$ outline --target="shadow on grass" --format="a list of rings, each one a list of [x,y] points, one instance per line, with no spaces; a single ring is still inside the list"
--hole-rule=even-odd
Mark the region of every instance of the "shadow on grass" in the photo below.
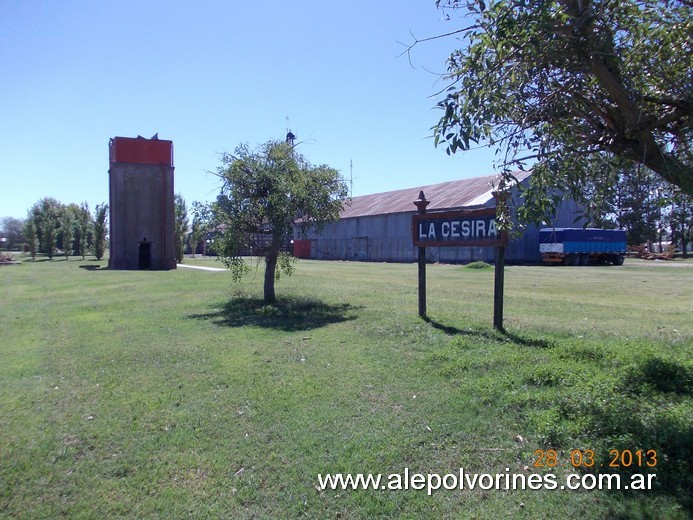
[[[570,451],[577,445],[589,446],[596,460],[604,463],[593,468],[583,467],[575,468],[576,473],[605,473],[616,475],[625,486],[630,486],[645,474],[657,474],[651,488],[633,487],[610,488],[609,494],[622,496],[611,509],[609,518],[669,518],[668,513],[658,514],[658,502],[640,501],[644,488],[648,494],[670,498],[679,504],[683,514],[671,518],[686,518],[684,511],[693,512],[693,501],[690,497],[693,486],[693,453],[690,397],[693,393],[693,367],[684,360],[652,355],[629,365],[618,368],[621,363],[610,362],[611,349],[601,352],[605,341],[576,348],[571,343],[494,330],[489,327],[459,328],[438,322],[429,317],[424,320],[433,327],[454,338],[449,344],[456,346],[456,340],[469,338],[471,342],[505,342],[512,347],[546,349],[538,353],[543,364],[537,365],[533,353],[515,367],[519,384],[530,389],[528,399],[517,401],[511,398],[528,434],[542,445]],[[467,359],[470,354],[467,350],[449,348],[430,356],[438,373],[450,379],[460,378],[460,371],[468,369]],[[507,388],[515,394],[516,383]],[[457,345],[463,346],[467,343],[461,340]]]
[[[262,298],[248,297],[235,297],[224,304],[221,308],[216,307],[209,313],[189,315],[187,318],[212,321],[215,325],[233,327],[251,326],[274,329],[290,332],[311,330],[331,324],[352,320],[356,318],[355,311],[360,308],[347,303],[337,304],[326,303],[319,300],[307,298],[281,297],[272,305],[266,305]]]
[[[506,331],[507,330],[497,331],[493,331],[473,328],[461,329],[453,326],[445,325],[427,316],[428,317],[422,318],[434,328],[443,332],[448,335],[464,335],[468,336],[481,337],[498,341],[508,340],[516,344],[527,347],[547,349],[553,348],[557,345],[552,341],[536,338],[527,337]]]
[[[79,268],[84,269],[91,271],[100,270],[107,270],[99,265],[89,264],[82,264],[84,265],[79,265]]]
[[[525,347],[529,347],[543,349],[550,349],[556,347],[556,343],[554,341],[537,338],[527,337],[506,331],[504,330],[501,334],[514,343]]]

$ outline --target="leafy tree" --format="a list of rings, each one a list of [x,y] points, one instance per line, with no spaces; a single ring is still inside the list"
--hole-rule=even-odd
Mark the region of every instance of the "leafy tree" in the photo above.
[[[80,238],[81,234],[79,228],[79,220],[81,212],[81,206],[75,203],[70,203],[62,206],[62,210],[68,212],[72,221],[71,232],[68,248],[71,254],[78,254],[80,247]],[[65,249],[65,245],[62,240],[63,236],[62,229],[61,230],[58,243],[60,248]]]
[[[59,224],[62,243],[62,247],[66,260],[69,260],[69,255],[72,251],[72,243],[74,235],[75,219],[74,213],[72,209],[68,207],[62,207],[59,217]]]
[[[50,197],[45,197],[34,204],[30,210],[28,218],[33,219],[38,245],[38,251],[47,255],[51,260],[55,253],[57,245],[57,238],[59,226],[59,219],[62,212],[62,204],[55,199]]]
[[[221,193],[212,207],[220,232],[215,241],[215,248],[225,265],[231,269],[235,278],[240,277],[247,268],[241,256],[244,251],[265,258],[264,299],[268,305],[276,300],[275,281],[281,271],[291,275],[292,265],[289,255],[280,255],[280,251],[291,235],[295,226],[304,233],[313,226],[320,229],[327,221],[336,220],[348,193],[347,187],[336,170],[325,165],[312,166],[286,142],[269,141],[253,151],[245,144],[239,145],[233,154],[224,154],[217,174],[222,182]]]
[[[191,249],[192,257],[195,258],[197,246],[203,235],[200,222],[194,215],[191,224],[191,231],[190,235]]]
[[[174,197],[175,245],[176,259],[178,263],[183,263],[185,242],[188,231],[188,218],[187,207],[184,198],[179,194],[175,194]]]
[[[663,201],[659,194],[661,184],[658,177],[646,170],[635,169],[622,173],[618,180],[615,199],[618,212],[617,218],[618,226],[627,230],[627,240],[629,244],[636,245],[647,243],[651,244],[657,240],[659,233]]]
[[[613,181],[612,160],[642,164],[689,195],[693,195],[693,155],[691,149],[693,117],[693,77],[690,70],[693,51],[693,10],[689,0],[488,0],[437,0],[435,5],[453,14],[465,12],[471,23],[451,33],[461,36],[465,46],[449,56],[447,78],[451,83],[438,107],[444,112],[434,130],[436,146],[444,144],[448,154],[470,149],[474,144],[497,146],[505,176],[511,178],[510,168],[524,168],[535,161],[528,202],[538,211],[527,216],[536,218],[545,211],[551,187],[579,194],[589,181]]]
[[[88,240],[92,224],[92,219],[88,203],[83,201],[79,206],[79,210],[77,214],[76,222],[78,241],[78,245],[77,250],[84,261],[88,246]]]
[[[108,204],[103,203],[96,206],[95,209],[93,225],[94,233],[94,240],[93,242],[94,254],[97,260],[102,259],[105,253],[106,245],[108,208]]]
[[[31,253],[32,260],[35,260],[39,247],[38,235],[35,220],[30,210],[28,217],[24,222],[24,228],[23,230],[30,255]]]
[[[668,235],[672,242],[679,244],[687,257],[686,245],[691,241],[691,228],[693,224],[693,197],[684,194],[681,189],[663,180],[648,169],[627,165],[619,172],[605,172],[610,180],[606,188],[588,185],[586,193],[588,201],[586,215],[589,226],[608,228],[618,227],[628,231],[628,244],[635,245],[646,243],[651,246],[656,241],[662,242]]]
[[[201,239],[203,241],[203,256],[207,254],[207,237],[214,227],[212,208],[210,204],[197,201],[193,201],[192,206],[192,213],[193,213],[192,228],[193,256],[194,256],[197,245]]]
[[[664,220],[665,224],[669,226],[671,234],[672,242],[680,245],[684,258],[688,258],[688,246],[693,240],[693,197],[687,195],[678,189],[673,189],[669,195],[669,201],[670,203],[666,209],[666,216]]]
[[[3,217],[0,221],[0,234],[6,240],[3,246],[10,250],[23,243],[25,238],[23,229],[24,227],[24,220],[11,217]]]

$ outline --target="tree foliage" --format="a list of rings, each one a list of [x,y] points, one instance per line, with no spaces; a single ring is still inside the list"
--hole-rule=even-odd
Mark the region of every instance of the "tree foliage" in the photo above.
[[[58,219],[59,224],[62,249],[66,260],[69,260],[69,255],[72,251],[73,241],[75,233],[76,218],[75,211],[78,207],[74,206],[73,208],[64,206],[61,209]]]
[[[193,217],[192,222],[192,241],[193,257],[196,251],[197,245],[202,239],[203,245],[203,256],[207,254],[207,240],[209,233],[214,229],[214,216],[212,212],[212,208],[210,203],[205,203],[197,201],[193,201],[192,206],[192,213]]]
[[[215,239],[214,248],[237,278],[248,268],[241,257],[246,254],[265,258],[264,299],[267,304],[276,300],[274,285],[276,279],[281,271],[290,274],[292,265],[288,256],[280,255],[283,245],[287,243],[295,226],[303,233],[314,226],[320,229],[326,222],[337,219],[348,193],[347,187],[336,170],[325,165],[312,166],[286,142],[269,141],[253,151],[247,144],[240,144],[233,154],[224,154],[217,174],[222,182],[221,193],[212,207],[216,223],[220,232]]]
[[[36,242],[37,252],[43,253],[51,260],[56,252],[58,235],[60,227],[60,219],[63,212],[63,207],[61,203],[55,199],[50,197],[45,197],[33,205],[28,213],[27,220],[31,220],[33,224],[33,229],[28,229],[25,224],[25,232],[33,232]]]
[[[200,241],[204,236],[201,225],[200,221],[193,215],[191,223],[190,241],[191,245],[191,253],[193,258],[195,258],[197,247]]]
[[[488,0],[437,0],[436,5],[452,14],[464,13],[470,22],[455,31],[465,45],[449,56],[447,78],[451,83],[438,107],[444,112],[434,130],[436,145],[445,145],[449,154],[480,144],[496,145],[502,167],[508,178],[512,169],[534,166],[529,200],[542,212],[542,196],[553,187],[579,194],[589,182],[604,182],[604,173],[613,172],[614,162],[642,164],[689,195],[693,195],[693,157],[691,146],[693,131],[693,10],[688,0]]]
[[[601,186],[588,186],[586,193],[587,202],[584,217],[588,225],[592,227],[612,228],[616,227],[627,231],[627,240],[629,245],[649,245],[670,241],[686,254],[686,246],[690,243],[693,230],[693,197],[683,193],[681,189],[665,181],[648,169],[626,164],[623,168],[604,173],[604,179],[609,180]]]
[[[88,203],[85,201],[80,204],[76,222],[78,241],[78,246],[77,250],[84,260],[88,249],[89,239],[92,226],[92,218]]]
[[[104,204],[97,204],[95,208],[93,225],[94,235],[93,244],[94,254],[97,260],[102,259],[105,253],[108,224],[107,220],[108,216],[108,204],[102,203]]]
[[[651,244],[660,238],[662,226],[662,211],[664,204],[664,198],[660,196],[660,183],[658,178],[648,170],[635,168],[621,175],[616,186],[615,200],[617,208],[617,217],[618,227],[626,230],[628,243],[634,245],[647,243]]]
[[[672,242],[677,243],[682,250],[684,258],[688,258],[688,247],[693,241],[693,197],[690,196],[675,188],[669,194],[669,204],[664,216],[664,223],[670,230]]]
[[[176,261],[179,263],[183,262],[186,237],[188,232],[188,215],[186,203],[181,194],[178,193],[174,195],[174,223]]]
[[[13,249],[23,244],[25,240],[24,227],[24,220],[12,217],[3,217],[0,221],[0,234],[6,240],[2,245],[9,250]]]
[[[39,253],[45,254],[50,260],[59,248],[67,259],[70,254],[80,254],[84,260],[90,245],[96,249],[92,236],[97,218],[92,219],[88,203],[84,202],[80,205],[73,203],[65,205],[51,197],[45,197],[34,204],[28,211],[27,217],[23,223],[22,233],[33,259]],[[103,220],[101,256],[105,250],[106,216],[108,205],[101,205],[102,213],[99,217]]]
[[[39,245],[38,234],[35,221],[30,211],[27,217],[24,222],[24,226],[23,231],[25,237],[28,251],[34,261],[39,250]]]

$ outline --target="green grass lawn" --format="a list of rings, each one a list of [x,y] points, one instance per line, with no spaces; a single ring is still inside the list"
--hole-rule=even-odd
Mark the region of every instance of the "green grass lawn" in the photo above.
[[[277,283],[278,305],[263,307],[261,271],[234,285],[229,273],[181,269],[169,272],[127,272],[93,268],[106,263],[73,258],[0,267],[0,353],[0,516],[27,518],[70,517],[75,518],[287,518],[305,515],[312,518],[607,518],[686,518],[690,511],[693,366],[693,266],[627,263],[622,267],[507,267],[504,335],[491,329],[493,271],[443,265],[428,266],[428,323],[417,318],[416,265],[299,261],[295,275]],[[656,473],[654,489],[645,491],[499,490],[380,490],[317,490],[319,473],[458,473],[461,466],[467,473],[522,474],[618,472],[626,480],[633,473]],[[609,467],[610,450],[657,450],[657,466]],[[575,470],[569,464],[572,450],[594,451],[595,467]],[[556,450],[557,467],[536,468],[537,450]],[[195,259],[190,264],[219,266],[212,261]]]

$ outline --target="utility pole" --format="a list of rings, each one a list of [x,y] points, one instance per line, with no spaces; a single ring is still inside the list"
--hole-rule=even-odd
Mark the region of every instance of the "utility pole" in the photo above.
[[[351,198],[353,195],[353,162],[351,158],[350,159],[350,178],[349,182],[350,184],[349,197]]]

